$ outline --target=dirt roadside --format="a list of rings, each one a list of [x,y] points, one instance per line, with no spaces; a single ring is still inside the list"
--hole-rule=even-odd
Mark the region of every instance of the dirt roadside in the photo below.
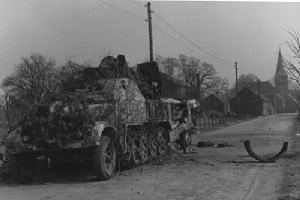
[[[291,135],[292,140],[291,138],[292,143],[290,145],[289,152],[283,158],[282,164],[283,174],[281,189],[280,194],[278,200],[300,200],[300,119],[298,119],[298,123],[295,124],[295,133]]]
[[[26,185],[20,185],[12,183],[0,182],[0,200],[12,199],[16,200],[21,199],[35,200],[50,199],[134,199],[179,199],[195,200],[198,199],[230,200],[273,199],[285,198],[284,194],[292,191],[283,190],[288,180],[286,178],[286,163],[291,162],[289,156],[294,154],[290,149],[285,159],[282,159],[275,163],[260,163],[249,157],[240,140],[248,139],[252,142],[253,148],[257,153],[262,154],[279,151],[283,140],[291,142],[294,138],[289,137],[295,133],[294,126],[296,122],[296,115],[279,115],[277,116],[269,116],[248,121],[228,127],[209,132],[201,133],[194,137],[195,144],[194,145],[195,153],[186,155],[186,161],[177,156],[177,160],[171,160],[162,166],[149,164],[143,167],[142,173],[135,169],[122,171],[119,175],[108,181],[98,182],[94,182],[87,172],[72,171],[57,172],[54,174],[41,174],[32,184]],[[207,140],[216,143],[225,141],[233,146],[221,148],[210,147],[204,148],[197,148],[196,143],[200,140]],[[299,187],[299,181],[296,187],[288,187],[288,189]]]

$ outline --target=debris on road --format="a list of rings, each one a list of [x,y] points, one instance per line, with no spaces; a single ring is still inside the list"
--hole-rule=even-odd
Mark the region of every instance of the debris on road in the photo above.
[[[210,147],[216,145],[214,143],[207,141],[199,141],[197,145],[197,147]]]
[[[219,143],[214,146],[217,148],[230,147],[234,146],[230,144],[229,144],[226,142],[221,142],[223,143]]]
[[[280,151],[280,152],[275,155],[271,157],[266,157],[258,155],[253,151],[249,140],[245,140],[244,143],[245,148],[249,155],[255,159],[262,162],[274,162],[280,158],[281,158],[283,154],[287,151],[288,146],[288,142],[284,142],[284,143]]]
[[[228,142],[223,142],[215,143],[208,141],[199,141],[197,145],[197,147],[201,147],[199,148],[206,147],[213,147],[218,148],[229,147],[233,146],[233,145],[226,143]]]

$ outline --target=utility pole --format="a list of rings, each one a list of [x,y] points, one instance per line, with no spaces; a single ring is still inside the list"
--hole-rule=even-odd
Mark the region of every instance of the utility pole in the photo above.
[[[154,61],[153,60],[153,45],[152,30],[152,19],[151,15],[152,11],[151,12],[150,2],[147,2],[147,6],[146,4],[148,16],[147,22],[148,20],[149,38],[150,54],[150,62]]]
[[[261,91],[260,88],[261,90],[260,85],[260,79],[258,79],[257,82],[257,86],[258,96],[261,97]]]
[[[277,76],[275,73],[275,78],[273,79],[275,79],[274,83],[275,81],[274,88],[274,114],[277,114],[277,110],[278,112],[277,107],[277,98],[276,100],[277,96],[277,92],[276,83],[277,79],[276,81]]]
[[[239,102],[239,96],[238,92],[239,94],[238,83],[238,76],[237,71],[238,67],[237,66],[237,62],[235,62],[235,68],[236,82],[236,100],[237,114],[237,118],[240,119],[240,115]]]

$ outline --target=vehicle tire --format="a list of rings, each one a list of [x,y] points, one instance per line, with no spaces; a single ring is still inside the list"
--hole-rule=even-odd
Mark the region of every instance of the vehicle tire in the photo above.
[[[185,130],[186,131],[182,131],[180,134],[180,144],[181,148],[185,151],[187,147],[191,145],[192,141],[191,133],[189,131]]]
[[[95,147],[94,151],[93,166],[94,173],[99,179],[103,180],[107,180],[111,178],[113,176],[116,165],[116,152],[114,144],[109,136],[102,136],[101,138],[100,145]]]
[[[34,162],[34,159],[30,157],[21,155],[10,155],[8,161],[9,172],[10,172],[14,180],[18,181],[20,183],[26,183],[32,181],[33,177],[34,178],[36,170],[36,166]]]

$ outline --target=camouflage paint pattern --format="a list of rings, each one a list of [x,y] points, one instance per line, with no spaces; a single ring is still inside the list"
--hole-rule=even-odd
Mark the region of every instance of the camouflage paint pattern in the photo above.
[[[146,101],[135,82],[129,79],[123,78],[117,79],[110,79],[98,81],[99,86],[101,89],[88,93],[87,98],[91,101],[96,102],[89,105],[89,110],[94,117],[96,122],[99,121],[104,121],[111,126],[117,128],[122,127],[126,124],[140,124],[146,122],[146,107],[145,103]]]
[[[129,79],[121,78],[123,79],[116,79],[115,82],[115,98],[117,102],[116,109],[116,116],[119,120],[118,121],[122,123],[131,124],[140,124],[146,122],[146,108],[145,103],[146,101],[135,82]]]
[[[61,148],[78,148],[81,146],[77,143],[80,142],[82,148],[97,145],[100,140],[100,133],[107,127],[112,127],[117,130],[118,134],[124,134],[126,125],[140,125],[146,122],[172,121],[172,105],[169,103],[165,103],[158,100],[146,100],[140,91],[137,84],[132,80],[125,78],[119,78],[117,79],[110,79],[97,81],[97,88],[90,92],[79,92],[86,97],[89,103],[88,108],[94,119],[96,124],[91,135],[86,135],[83,140],[79,141],[72,146],[73,142],[72,141],[66,146],[61,146]],[[174,124],[171,127],[176,127],[174,132],[179,133],[182,127]],[[15,146],[11,149],[18,149],[17,151],[19,152],[25,149]],[[18,138],[14,143],[18,141],[17,143],[21,142],[21,138]]]

